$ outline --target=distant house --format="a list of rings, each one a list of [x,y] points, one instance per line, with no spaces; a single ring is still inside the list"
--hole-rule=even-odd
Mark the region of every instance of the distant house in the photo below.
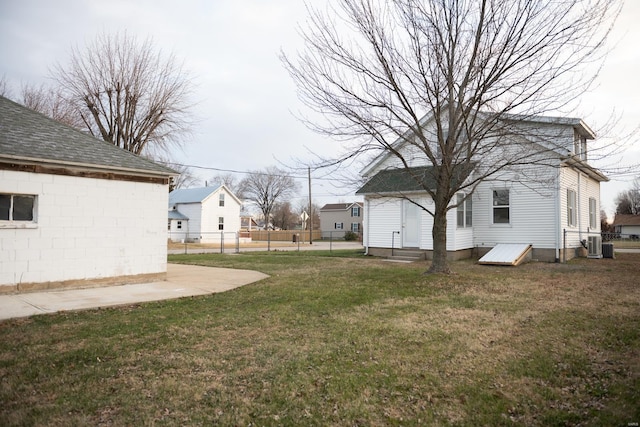
[[[174,171],[50,119],[0,96],[0,292],[87,286],[163,279],[166,275],[166,220],[164,212],[168,197],[168,185]]]
[[[179,189],[172,191],[169,195],[168,230],[170,240],[175,242],[186,241],[206,243],[218,243],[223,239],[227,241],[235,241],[236,233],[240,231],[240,216],[241,202],[226,186],[222,185],[217,187],[210,187]]]
[[[359,202],[353,202],[351,203],[345,203],[327,204],[322,207],[319,212],[320,222],[320,227],[324,238],[333,237],[342,238],[347,230],[359,234],[362,232],[363,211],[363,204]]]
[[[614,219],[613,225],[614,229],[614,232],[625,236],[621,237],[627,237],[636,238],[636,239],[640,237],[640,215],[633,215],[627,214],[625,215],[617,214]]]

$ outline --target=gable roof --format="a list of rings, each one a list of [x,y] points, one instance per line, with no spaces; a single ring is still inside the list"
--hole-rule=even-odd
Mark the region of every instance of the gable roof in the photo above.
[[[616,214],[612,226],[640,226],[640,215],[622,214]]]
[[[202,202],[219,189],[221,186],[216,187],[204,187],[198,188],[176,189],[169,193],[169,204],[172,205],[184,203],[198,203]]]
[[[437,173],[437,168],[433,166],[422,166],[420,167],[388,169],[379,172],[366,182],[360,189],[356,191],[356,194],[383,194],[405,192],[424,192],[425,188],[435,189],[436,185],[435,177]],[[473,169],[473,164],[468,167],[456,167],[457,174],[452,179],[455,185],[464,181],[470,174]]]
[[[177,210],[171,208],[168,212],[168,219],[171,220],[189,220],[189,218]]]
[[[73,171],[99,171],[168,178],[179,174],[173,170],[127,151],[49,118],[1,96],[0,97],[0,163],[9,164],[52,166],[59,168],[67,168],[66,171],[73,175]],[[41,172],[50,172],[47,168]]]
[[[569,126],[573,127],[579,134],[584,136],[588,139],[595,139],[595,133],[586,125],[582,119],[569,117],[546,116],[534,115],[525,115],[509,113],[504,113],[500,115],[500,119],[506,122],[522,122]],[[393,150],[386,149],[376,156],[361,170],[360,174],[367,177],[371,172],[381,165],[393,155],[392,151],[399,151],[408,141],[413,134],[412,130],[408,129],[390,145]],[[424,127],[428,123],[434,119],[434,114],[428,113],[419,120],[420,127]],[[477,114],[486,116],[489,113],[480,112]],[[591,168],[588,164],[586,168]]]
[[[354,202],[350,203],[344,203],[330,204],[326,204],[319,210],[322,211],[337,210],[341,210],[341,211],[350,209],[352,206],[356,205],[362,208],[363,207],[363,203],[359,202]]]

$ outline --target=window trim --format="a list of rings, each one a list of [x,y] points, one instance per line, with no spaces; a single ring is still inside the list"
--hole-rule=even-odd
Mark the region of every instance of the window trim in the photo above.
[[[13,193],[0,193],[0,195],[9,196],[9,206],[8,215],[9,219],[5,220],[0,220],[0,228],[11,229],[17,229],[38,228],[38,216],[37,214],[38,210],[39,196],[35,194]],[[17,220],[13,219],[14,213],[14,197],[27,197],[33,199],[31,210],[31,220]]]
[[[220,193],[219,196],[219,207],[224,207],[225,205],[225,193]]]
[[[359,233],[360,231],[360,223],[356,222],[351,224],[351,231],[355,233]]]
[[[351,217],[360,217],[360,206],[352,206],[351,211]],[[357,210],[357,214],[355,213]]]
[[[567,202],[567,226],[576,228],[577,224],[577,198],[576,191],[568,187],[566,195],[567,199],[566,204]]]
[[[220,231],[224,231],[224,217],[218,217],[218,230]]]
[[[506,188],[493,188],[491,191],[491,224],[497,226],[509,226],[512,224],[511,207],[511,193],[510,189]],[[497,191],[506,191],[508,198],[508,205],[496,205],[494,199]],[[508,214],[508,222],[495,222],[495,215],[496,209],[505,209],[506,207]]]
[[[597,229],[598,227],[597,215],[598,211],[597,206],[597,201],[595,198],[591,197],[589,199],[589,227],[592,229]]]
[[[456,211],[456,222],[457,228],[473,228],[473,223],[472,216],[473,208],[472,195],[468,195],[468,196],[464,193],[457,193],[457,197],[456,200],[458,204]],[[464,201],[460,200],[467,197]],[[459,215],[462,214],[462,217]]]

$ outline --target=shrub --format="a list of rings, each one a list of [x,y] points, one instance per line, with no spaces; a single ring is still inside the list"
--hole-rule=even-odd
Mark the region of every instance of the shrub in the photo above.
[[[358,234],[351,231],[346,231],[344,236],[344,240],[347,241],[354,241],[358,239]]]

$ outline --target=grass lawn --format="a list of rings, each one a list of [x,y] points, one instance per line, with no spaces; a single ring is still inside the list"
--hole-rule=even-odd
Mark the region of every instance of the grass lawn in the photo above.
[[[266,280],[221,294],[108,309],[37,316],[0,323],[0,425],[337,425],[623,425],[640,421],[640,254],[617,254],[616,260],[575,260],[565,265],[533,263],[514,268],[476,265],[469,261],[453,263],[454,275],[423,275],[429,263],[396,264],[347,252],[286,252],[171,256],[171,262],[255,269],[271,275]]]

